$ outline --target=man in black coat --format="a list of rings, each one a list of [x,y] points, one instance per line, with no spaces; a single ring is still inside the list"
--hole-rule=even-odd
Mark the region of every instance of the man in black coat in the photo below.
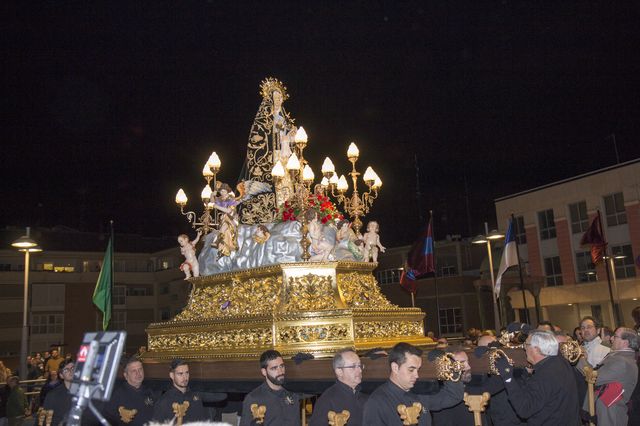
[[[164,394],[154,406],[153,417],[154,421],[163,422],[170,421],[179,416],[183,417],[182,423],[204,421],[210,420],[209,416],[205,410],[200,395],[191,391],[188,387],[190,375],[188,363],[181,359],[174,359],[171,364],[169,375],[173,385]],[[173,403],[180,404],[182,408],[174,408]]]
[[[428,426],[432,424],[430,411],[441,410],[458,404],[463,398],[464,389],[462,383],[447,381],[437,394],[429,395],[418,395],[411,392],[419,376],[418,372],[422,365],[422,350],[407,343],[402,342],[395,345],[389,353],[388,359],[391,369],[389,380],[377,388],[371,395],[365,405],[363,420],[363,424],[369,426],[396,426],[409,425]]]
[[[579,406],[576,383],[571,365],[558,353],[558,342],[552,332],[536,330],[530,333],[525,343],[527,359],[533,366],[535,372],[531,377],[522,383],[515,380],[513,374],[513,369],[503,356],[496,361],[496,366],[504,383],[510,403],[519,417],[526,420],[528,425],[564,425],[569,426],[580,425]]]
[[[361,426],[364,406],[368,396],[360,392],[360,384],[362,380],[362,375],[364,367],[358,355],[351,349],[343,349],[335,354],[333,361],[333,368],[337,379],[336,383],[327,389],[318,399],[313,409],[313,413],[308,426],[326,426],[329,420],[328,416],[330,411],[340,414],[345,410],[348,411],[348,426]]]
[[[301,422],[300,409],[300,396],[291,392],[283,387],[285,379],[285,365],[280,352],[273,350],[267,350],[260,357],[261,374],[265,377],[265,381],[246,396],[243,402],[240,426],[251,426],[257,424],[265,426],[300,426]]]
[[[155,398],[151,390],[143,384],[144,378],[144,370],[143,365],[137,356],[127,359],[124,369],[124,377],[126,382],[117,387],[113,392],[110,400],[106,403],[104,413],[105,417],[111,425],[128,425],[141,426],[149,422],[153,416],[153,406]]]

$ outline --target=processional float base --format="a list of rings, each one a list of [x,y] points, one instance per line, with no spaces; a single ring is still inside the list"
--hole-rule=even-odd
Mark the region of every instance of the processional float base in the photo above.
[[[266,349],[276,349],[286,356],[301,352],[313,354],[317,358],[331,357],[337,349],[349,347],[362,351],[377,347],[388,348],[401,341],[424,346],[430,341],[424,337],[424,312],[417,308],[401,308],[390,303],[381,292],[373,274],[376,263],[339,262],[309,262],[289,263],[194,278],[190,280],[193,286],[187,305],[182,312],[170,321],[150,324],[147,329],[149,350],[144,356],[145,361],[160,362],[176,357],[201,360],[241,360],[256,359]]]

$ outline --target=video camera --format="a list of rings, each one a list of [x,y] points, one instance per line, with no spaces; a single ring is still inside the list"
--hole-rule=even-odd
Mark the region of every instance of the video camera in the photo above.
[[[79,426],[84,408],[89,407],[92,412],[103,425],[108,425],[108,423],[93,405],[90,400],[109,401],[113,389],[118,369],[119,362],[122,355],[126,338],[126,331],[107,331],[105,332],[91,332],[85,334],[77,356],[76,366],[73,380],[69,392],[73,397],[73,403],[68,415],[67,425]]]

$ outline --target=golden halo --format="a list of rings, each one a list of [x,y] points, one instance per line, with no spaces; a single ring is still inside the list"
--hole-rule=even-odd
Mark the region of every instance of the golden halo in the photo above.
[[[283,101],[288,99],[289,95],[288,96],[287,90],[283,83],[277,79],[272,77],[268,77],[260,83],[260,93],[264,100],[265,99],[270,98],[274,90],[277,90],[281,92],[283,97]]]

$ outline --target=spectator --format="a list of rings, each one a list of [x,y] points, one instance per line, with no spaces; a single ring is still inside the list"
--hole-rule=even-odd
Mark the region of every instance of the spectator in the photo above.
[[[594,367],[601,363],[605,356],[610,352],[610,348],[603,345],[602,340],[599,336],[600,330],[600,326],[594,318],[586,315],[582,320],[580,324],[580,328],[582,333],[583,345],[587,353],[587,362],[593,367]]]
[[[39,405],[42,406],[44,402],[49,391],[50,391],[62,384],[62,379],[56,370],[45,373],[46,377],[46,382],[42,387],[39,396]]]
[[[24,392],[19,385],[19,379],[17,376],[13,376],[8,379],[7,384],[9,386],[10,390],[9,396],[7,402],[6,414],[8,419],[8,426],[20,426],[22,425],[27,414],[28,404],[27,398]]]
[[[640,306],[636,306],[632,311],[631,314],[633,319],[635,323],[634,326],[634,330],[639,333],[640,333]]]
[[[51,352],[51,355],[45,364],[45,371],[57,371],[59,366],[63,359],[59,356],[59,353],[57,349],[53,349]]]

